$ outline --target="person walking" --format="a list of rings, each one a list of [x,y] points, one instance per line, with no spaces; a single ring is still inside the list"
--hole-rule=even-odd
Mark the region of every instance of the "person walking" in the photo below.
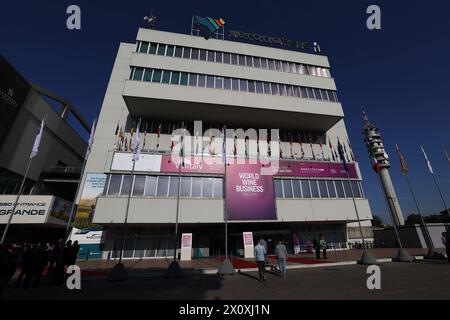
[[[277,257],[281,276],[286,277],[286,263],[288,255],[286,247],[280,239],[275,249],[275,253]]]
[[[75,265],[76,263],[77,258],[80,247],[80,244],[79,246],[78,241],[74,241],[71,252],[70,263],[69,265]]]
[[[258,244],[255,246],[254,253],[256,260],[258,268],[259,276],[259,280],[260,282],[264,282],[266,281],[265,274],[266,251],[266,249],[264,245],[263,239],[260,239]]]
[[[323,259],[327,259],[326,251],[327,249],[327,244],[325,239],[323,235],[319,243],[320,248],[323,252]],[[320,254],[320,249],[319,251],[319,256]]]
[[[31,258],[32,252],[32,248],[31,244],[24,244],[19,257],[18,264],[19,265],[21,270],[19,276],[17,277],[15,286],[16,288],[20,288],[22,284],[22,281],[27,273],[31,266],[31,262],[32,256]]]
[[[314,238],[313,241],[313,247],[315,250],[316,259],[320,259],[320,244],[317,238]]]
[[[52,250],[51,251],[49,256],[49,260],[48,275],[51,275],[55,265],[58,261],[59,260],[62,249],[64,242],[64,240],[63,239],[59,239],[56,245],[54,245]]]

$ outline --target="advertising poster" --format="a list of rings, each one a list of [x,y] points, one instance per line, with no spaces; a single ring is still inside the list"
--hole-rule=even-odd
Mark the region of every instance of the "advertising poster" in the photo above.
[[[249,164],[237,165],[228,166],[226,176],[226,205],[227,215],[229,220],[276,220],[276,213],[274,192],[273,183],[273,177],[270,175],[260,175],[261,164]]]
[[[294,161],[285,161],[280,161],[278,172],[274,175],[279,176],[302,177],[338,178],[347,178],[347,173],[342,163],[322,163],[316,162]],[[357,180],[358,176],[355,164],[351,163],[348,163],[349,177]]]
[[[192,249],[192,233],[183,233],[182,236],[182,248]]]
[[[253,236],[252,232],[243,232],[243,238],[244,246],[253,247],[254,245],[253,240]]]
[[[67,201],[61,198],[55,197],[55,199],[51,210],[50,217],[58,219],[66,223],[69,221],[71,206],[72,208],[72,202]]]
[[[76,228],[83,229],[92,225],[92,219],[95,209],[96,201],[98,196],[102,195],[105,186],[106,180],[106,174],[96,173],[88,173],[85,180],[75,218],[74,225]]]

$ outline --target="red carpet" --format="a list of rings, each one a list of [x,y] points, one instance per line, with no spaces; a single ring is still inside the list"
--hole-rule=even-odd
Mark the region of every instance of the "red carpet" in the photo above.
[[[258,267],[257,266],[256,262],[252,262],[241,259],[234,257],[232,257],[231,260],[232,264],[235,269],[254,268]],[[225,259],[223,257],[218,260],[221,262]]]
[[[335,262],[327,259],[326,260],[322,259],[305,258],[289,257],[288,258],[288,262],[304,264],[319,264],[330,263]]]

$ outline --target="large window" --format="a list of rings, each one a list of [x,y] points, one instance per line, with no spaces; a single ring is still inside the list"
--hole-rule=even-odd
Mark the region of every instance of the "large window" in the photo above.
[[[247,92],[259,94],[266,94],[279,95],[294,98],[313,99],[328,102],[338,102],[336,92],[329,90],[289,85],[284,84],[272,83],[243,79],[231,78],[224,78],[220,76],[190,73],[176,71],[155,69],[139,67],[131,67],[130,80],[152,82],[176,85],[185,85],[212,88],[223,90],[231,90]]]
[[[355,198],[363,198],[361,182],[352,179],[349,185],[348,180],[336,180],[294,179],[276,179],[274,181],[275,194],[277,198],[283,198],[287,199],[294,198],[320,198],[324,199],[331,198],[351,198],[350,185],[354,191]],[[348,188],[348,193],[346,193]]]

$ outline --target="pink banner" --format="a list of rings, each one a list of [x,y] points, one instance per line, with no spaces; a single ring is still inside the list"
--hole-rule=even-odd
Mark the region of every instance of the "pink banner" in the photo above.
[[[291,177],[320,178],[347,178],[347,174],[342,163],[338,162],[317,162],[297,161],[281,160],[278,167],[276,167],[276,162],[264,166],[266,167],[273,166],[275,176]],[[223,161],[221,157],[185,157],[184,164],[181,169],[181,173],[216,174],[224,175],[224,169]],[[179,159],[172,160],[171,156],[163,154],[161,164],[161,172],[168,173],[179,173]],[[355,163],[347,163],[350,178],[359,179],[357,172]],[[242,164],[233,164],[233,158],[226,160],[230,162],[228,168],[235,166],[242,166]]]

